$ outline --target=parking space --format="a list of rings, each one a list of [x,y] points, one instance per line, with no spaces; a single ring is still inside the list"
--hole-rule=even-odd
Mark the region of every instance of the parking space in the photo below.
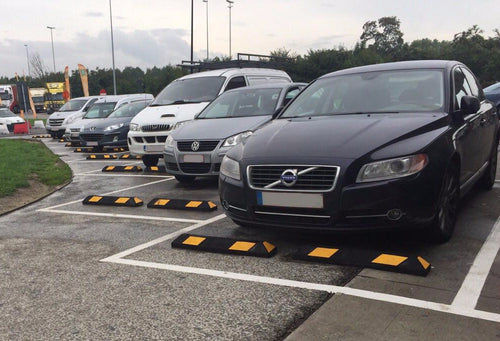
[[[144,330],[157,314],[167,315],[157,319],[167,323],[178,322],[177,330],[155,323],[153,331],[186,338],[251,339],[282,339],[302,324],[291,339],[313,327],[317,316],[304,323],[305,319],[327,301],[323,309],[331,305],[335,311],[354,302],[358,310],[363,310],[363,301],[417,308],[463,318],[493,322],[493,329],[499,331],[500,313],[500,259],[497,253],[500,240],[500,179],[490,192],[474,191],[464,198],[454,237],[449,243],[438,245],[429,243],[421,231],[344,234],[307,233],[300,231],[262,229],[239,227],[224,215],[221,208],[207,212],[147,208],[147,203],[154,198],[208,201],[220,205],[216,180],[200,180],[189,186],[181,185],[169,174],[119,173],[103,173],[102,168],[108,165],[142,165],[141,160],[86,160],[86,153],[73,153],[73,149],[53,140],[43,142],[70,165],[74,174],[73,182],[48,198],[1,218],[1,239],[20,238],[61,241],[51,246],[55,251],[68,241],[75,242],[79,251],[83,243],[92,243],[100,250],[90,252],[83,272],[105,272],[104,276],[116,276],[112,281],[119,282],[113,295],[123,295],[125,303],[144,304],[130,313],[129,320],[117,317],[107,322],[115,327],[123,326],[137,318],[138,335],[155,337]],[[341,249],[375,250],[391,255],[420,256],[433,265],[427,277],[355,267],[315,263],[294,259],[295,252],[305,245],[329,246]],[[171,248],[172,241],[183,233],[228,238],[244,241],[265,241],[277,247],[276,256],[265,258],[223,254]],[[142,198],[144,205],[136,207],[83,205],[81,200],[90,195]],[[55,265],[70,252],[65,245],[62,251],[53,255]],[[146,297],[144,302],[134,302],[133,288]],[[92,282],[85,279],[84,290],[91,300]],[[192,316],[190,321],[177,321],[186,314]],[[115,304],[118,309],[130,309],[128,305]],[[153,298],[166,305],[162,307],[152,303]],[[151,292],[144,293],[144,285],[151,287]],[[146,284],[144,276],[156,279]],[[79,330],[83,337],[92,335]]]

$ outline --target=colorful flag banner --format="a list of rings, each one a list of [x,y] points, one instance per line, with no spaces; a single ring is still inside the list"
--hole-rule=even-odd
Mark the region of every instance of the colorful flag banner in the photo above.
[[[82,64],[78,64],[78,68],[82,84],[82,85],[84,96],[89,96],[88,81],[88,73],[86,68]]]

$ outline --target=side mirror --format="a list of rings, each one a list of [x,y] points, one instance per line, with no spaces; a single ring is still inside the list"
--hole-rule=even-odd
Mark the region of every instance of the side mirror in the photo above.
[[[284,107],[285,106],[281,106],[277,108],[273,114],[272,117],[274,119],[280,114]]]
[[[472,114],[477,112],[480,108],[480,103],[478,98],[474,96],[463,96],[461,99],[461,110],[464,116]]]

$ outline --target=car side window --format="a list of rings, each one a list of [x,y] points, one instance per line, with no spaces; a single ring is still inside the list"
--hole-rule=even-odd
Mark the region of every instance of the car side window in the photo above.
[[[91,99],[83,110],[84,112],[88,111],[88,109],[99,99],[97,98],[93,98],[95,99]]]
[[[455,68],[453,72],[454,86],[454,94],[455,98],[454,109],[456,110],[460,110],[461,100],[462,97],[468,95],[466,96],[471,96],[472,92],[466,79],[465,76],[459,68]]]
[[[477,97],[481,99],[480,92],[480,87],[478,84],[476,79],[472,73],[468,70],[464,68],[461,68],[461,69],[465,76],[471,89],[472,93],[472,95]]]
[[[298,88],[293,88],[289,89],[285,96],[283,104],[285,107],[300,91],[300,89]]]
[[[225,90],[225,91],[246,86],[246,82],[244,77],[242,76],[239,76],[232,78],[228,83]]]

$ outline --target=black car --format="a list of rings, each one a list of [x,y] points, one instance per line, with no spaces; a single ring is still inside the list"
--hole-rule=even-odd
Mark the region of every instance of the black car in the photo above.
[[[150,104],[151,100],[138,100],[122,106],[112,112],[105,118],[84,127],[79,134],[80,142],[81,146],[92,146],[98,149],[102,149],[104,147],[127,147],[127,133],[128,135],[130,121],[143,109]]]
[[[499,134],[499,125],[496,109],[486,98],[476,78],[465,65],[454,61],[410,61],[358,67],[328,74],[314,81],[295,98],[278,118],[259,130],[228,152],[221,165],[219,184],[220,198],[227,215],[240,225],[256,225],[321,229],[326,230],[348,230],[426,226],[434,240],[443,242],[450,238],[455,224],[459,200],[477,181],[486,189],[492,188],[495,180]]]
[[[484,89],[484,93],[487,99],[494,103],[496,106],[499,113],[500,115],[500,82],[498,82],[485,88]]]

